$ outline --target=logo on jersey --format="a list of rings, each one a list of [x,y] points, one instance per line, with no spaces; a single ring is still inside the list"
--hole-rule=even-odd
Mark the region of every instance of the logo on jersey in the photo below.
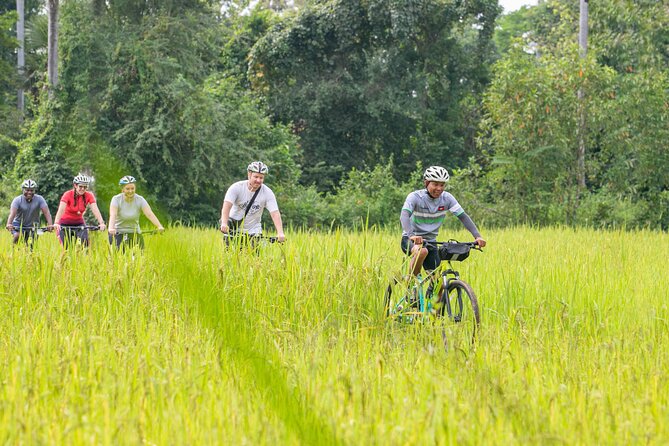
[[[438,209],[438,211],[443,211],[445,210],[445,206],[439,206]]]

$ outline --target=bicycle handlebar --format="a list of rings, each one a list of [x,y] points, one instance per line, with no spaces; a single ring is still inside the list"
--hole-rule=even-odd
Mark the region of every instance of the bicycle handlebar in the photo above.
[[[13,230],[19,231],[33,231],[31,232],[47,231],[53,228],[53,226],[49,227],[49,226],[40,227],[36,226],[26,226],[20,227],[12,226]],[[10,231],[12,229],[6,228]]]
[[[482,249],[478,243],[476,241],[472,242],[459,242],[454,240],[450,241],[437,241],[433,242],[424,240],[423,243],[424,244],[437,247],[439,246],[446,245],[450,243],[455,243],[467,245],[471,248],[477,250],[482,251]]]
[[[161,231],[160,231],[156,229],[152,230],[139,232],[132,233],[135,234],[143,235],[160,234],[164,232],[164,231],[165,230]]]
[[[145,235],[160,234],[165,231],[160,231],[156,229],[157,230],[152,230],[137,232],[139,231],[129,232],[124,232],[122,233],[117,231],[115,235]]]
[[[70,229],[81,230],[85,229],[91,231],[95,231],[100,230],[100,226],[80,225],[75,226],[67,225],[60,225],[61,230],[62,229]]]

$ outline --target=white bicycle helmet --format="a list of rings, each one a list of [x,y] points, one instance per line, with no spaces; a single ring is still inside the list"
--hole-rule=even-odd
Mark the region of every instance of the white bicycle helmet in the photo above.
[[[73,178],[73,184],[78,185],[84,185],[88,186],[90,183],[90,178],[87,176],[83,174],[79,174]]]
[[[424,173],[423,178],[425,181],[446,182],[450,179],[449,175],[446,169],[442,167],[438,166],[429,166]]]
[[[256,161],[249,164],[247,170],[249,172],[253,172],[257,173],[266,174],[268,173],[268,167],[263,162],[259,161]]]
[[[128,175],[126,175],[119,180],[119,185],[125,185],[133,183],[136,183],[136,179],[132,176]]]
[[[37,184],[34,180],[30,179],[26,179],[22,184],[22,189],[35,189],[37,188]]]

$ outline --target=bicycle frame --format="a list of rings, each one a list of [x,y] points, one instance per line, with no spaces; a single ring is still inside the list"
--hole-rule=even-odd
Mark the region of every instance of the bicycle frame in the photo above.
[[[414,316],[423,316],[440,312],[440,308],[436,307],[435,297],[447,292],[452,281],[460,280],[459,272],[453,268],[451,260],[445,259],[435,269],[422,276],[406,275],[402,280],[406,286],[407,293],[394,304],[392,308],[387,308],[388,315],[399,314],[400,318],[407,317],[412,321]],[[462,313],[462,297],[458,295],[459,314],[454,316],[450,301],[446,298],[444,305],[449,318],[458,322]],[[386,291],[386,299],[390,301],[392,292],[392,284]],[[450,242],[425,242],[429,245],[438,246]],[[476,242],[469,242],[470,248],[480,250]],[[416,307],[416,311],[406,311],[406,306]]]
[[[267,241],[270,243],[278,243],[278,237],[269,237],[261,235],[257,235],[249,234],[238,232],[232,232],[227,234],[224,233],[223,236],[226,241],[233,242],[237,241],[238,242],[248,240]]]
[[[40,227],[36,225],[32,226],[27,226],[13,227],[13,231],[18,231],[19,237],[15,242],[23,241],[30,249],[32,251],[38,237],[44,234],[45,231],[48,231],[49,227]],[[9,231],[12,232],[12,230]]]
[[[100,230],[100,226],[82,225],[72,225],[74,226],[66,225],[60,225],[61,230],[62,229],[79,230],[83,230],[85,229],[89,231],[96,231]]]

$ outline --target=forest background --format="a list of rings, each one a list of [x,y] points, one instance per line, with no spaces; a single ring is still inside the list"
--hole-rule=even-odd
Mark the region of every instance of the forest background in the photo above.
[[[669,2],[653,0],[600,0],[590,3],[588,50],[585,58],[578,48],[579,0],[547,0],[502,16],[497,0],[260,0],[253,3],[205,0],[25,0],[25,69],[17,71],[17,1],[0,0],[0,200],[8,205],[24,178],[33,178],[53,208],[75,174],[82,171],[95,176],[94,189],[104,213],[119,177],[130,173],[139,179],[139,192],[170,221],[215,226],[226,188],[244,176],[247,163],[260,158],[270,166],[269,184],[277,194],[285,221],[296,227],[318,227],[396,224],[405,194],[420,185],[420,173],[426,165],[444,165],[453,175],[449,188],[478,223],[490,226],[522,224],[669,228],[669,64]],[[57,77],[47,77],[49,12],[58,38]],[[17,110],[17,90],[25,92],[25,111]]]

